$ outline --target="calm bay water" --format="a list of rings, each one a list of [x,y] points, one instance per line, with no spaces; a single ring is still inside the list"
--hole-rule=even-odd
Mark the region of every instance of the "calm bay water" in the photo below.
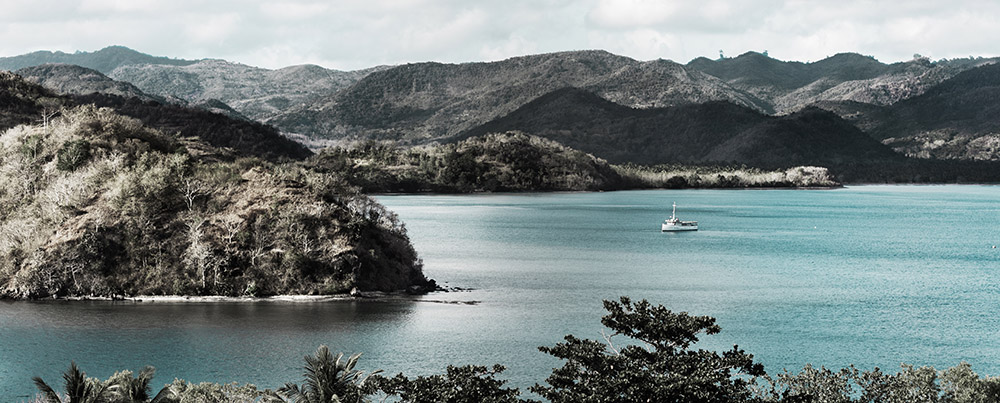
[[[866,186],[832,190],[705,190],[457,196],[381,196],[378,200],[399,214],[425,264],[425,272],[440,282],[473,290],[429,295],[416,300],[319,303],[161,303],[0,302],[0,402],[35,393],[29,378],[38,374],[51,383],[61,383],[59,375],[73,359],[91,376],[105,378],[118,369],[138,369],[147,364],[157,367],[156,388],[178,376],[190,381],[247,382],[270,388],[298,379],[303,356],[324,343],[336,351],[364,352],[359,367],[412,375],[442,372],[447,364],[505,364],[510,381],[521,388],[542,381],[559,362],[537,351],[538,346],[555,344],[566,334],[601,339],[601,300],[626,295],[662,304],[674,310],[715,316],[724,331],[699,343],[700,347],[725,349],[737,343],[764,364],[769,372],[800,369],[804,364],[896,369],[901,362],[945,368],[967,360],[981,375],[1000,373],[1000,251],[1000,186]],[[688,233],[660,233],[659,226],[676,200],[680,218],[700,221],[701,230]]]

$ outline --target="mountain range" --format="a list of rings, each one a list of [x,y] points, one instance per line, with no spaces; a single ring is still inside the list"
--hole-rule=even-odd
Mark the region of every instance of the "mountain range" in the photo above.
[[[700,57],[684,64],[666,60],[640,61],[602,51],[573,51],[517,57],[497,62],[450,64],[426,62],[345,72],[309,65],[270,70],[215,59],[183,60],[149,56],[123,47],[111,47],[92,53],[39,52],[0,59],[0,69],[13,69],[58,93],[81,94],[84,90],[214,111],[272,125],[284,135],[308,144],[342,144],[369,140],[390,141],[405,145],[451,142],[481,134],[515,130],[546,137],[612,161],[648,163],[681,162],[731,162],[773,167],[805,163],[834,165],[871,160],[886,161],[905,156],[928,159],[1000,160],[997,114],[996,81],[1000,75],[994,59],[976,58],[932,61],[917,54],[911,61],[887,64],[859,54],[842,53],[811,63],[781,61],[756,52],[715,60]],[[94,68],[100,76],[63,66],[26,67],[55,62]]]
[[[582,89],[564,88],[536,99],[507,115],[464,133],[462,138],[512,130],[526,132],[557,141],[570,147],[601,156],[617,164],[630,162],[643,164],[737,162],[769,169],[792,165],[810,165],[833,166],[857,160],[893,160],[901,157],[832,112],[813,107],[809,107],[786,116],[768,116],[751,109],[723,101],[658,108],[637,109],[614,103]]]

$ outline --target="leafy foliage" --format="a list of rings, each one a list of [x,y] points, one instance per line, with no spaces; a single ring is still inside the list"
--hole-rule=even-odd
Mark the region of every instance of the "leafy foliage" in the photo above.
[[[376,371],[366,376],[363,371],[354,369],[361,353],[352,355],[345,360],[343,352],[333,356],[326,345],[321,345],[313,356],[305,356],[304,381],[301,387],[293,383],[289,383],[278,389],[278,393],[297,403],[328,403],[350,401],[361,401],[364,383],[371,375],[380,372]]]
[[[77,140],[64,143],[57,153],[57,168],[64,171],[73,171],[88,160],[91,156],[90,151],[90,143],[86,140]]]
[[[877,368],[870,371],[860,371],[852,366],[836,371],[822,367],[818,369],[808,365],[798,373],[783,372],[775,378],[766,377],[765,387],[755,392],[755,398],[762,402],[884,402],[888,403],[929,402],[952,403],[993,402],[1000,400],[1000,377],[981,377],[972,371],[968,363],[964,363],[940,372],[931,367],[915,367],[903,364],[899,372],[894,374],[885,373]]]
[[[690,345],[698,341],[698,333],[715,334],[721,330],[713,318],[672,312],[661,306],[652,306],[646,299],[635,303],[623,296],[619,301],[604,301],[605,307],[609,312],[601,321],[614,332],[605,342],[577,338],[571,335],[566,336],[565,341],[553,347],[540,347],[541,351],[567,361],[563,367],[555,369],[546,381],[549,386],[536,385],[532,391],[554,402],[621,402],[654,401],[716,402],[743,401],[750,397],[749,385],[753,382],[751,377],[764,376],[763,366],[753,362],[753,356],[735,347],[722,353],[704,350],[689,350]],[[615,347],[610,341],[616,335],[623,335],[642,343]]]
[[[109,393],[108,386],[96,379],[91,378],[87,378],[85,373],[80,370],[74,362],[67,371],[63,375],[66,399],[64,400],[48,385],[39,376],[32,379],[42,395],[42,399],[48,403],[60,403],[64,401],[67,403],[103,403],[109,400]]]
[[[401,373],[392,378],[376,377],[372,379],[378,390],[390,397],[398,397],[401,402],[416,403],[461,403],[466,402],[505,403],[526,402],[519,398],[519,389],[504,387],[506,381],[495,378],[505,370],[502,365],[495,365],[491,368],[474,365],[461,367],[448,366],[445,374],[440,375],[420,376],[411,379]]]

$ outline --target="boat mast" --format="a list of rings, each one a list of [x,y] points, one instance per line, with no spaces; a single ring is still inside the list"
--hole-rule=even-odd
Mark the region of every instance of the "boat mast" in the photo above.
[[[671,218],[672,220],[676,218],[676,202],[673,202],[673,209]]]

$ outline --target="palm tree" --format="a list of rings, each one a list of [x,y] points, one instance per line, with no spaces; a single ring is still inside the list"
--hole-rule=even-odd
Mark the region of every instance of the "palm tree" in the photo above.
[[[301,387],[294,383],[288,383],[277,391],[295,403],[338,403],[344,401],[361,401],[363,394],[360,388],[369,377],[382,371],[375,371],[365,376],[363,371],[354,369],[361,354],[354,354],[344,360],[344,353],[338,353],[335,358],[326,345],[321,345],[313,356],[305,356],[304,382]]]
[[[99,381],[93,380],[88,380],[85,373],[81,371],[73,361],[70,367],[63,375],[68,403],[103,403],[108,402],[108,394],[107,387]],[[62,403],[62,400],[58,394],[38,376],[31,378],[42,395],[41,399],[47,403]]]

